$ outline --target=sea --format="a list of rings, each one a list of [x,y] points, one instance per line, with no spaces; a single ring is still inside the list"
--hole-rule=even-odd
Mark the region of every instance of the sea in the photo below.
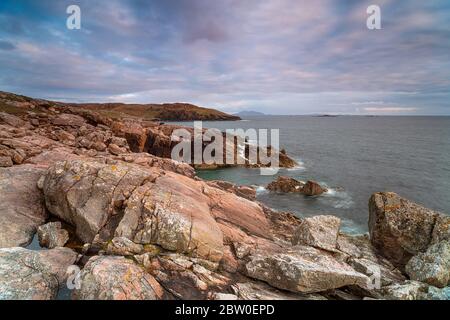
[[[236,168],[196,171],[199,177],[209,180],[225,180],[241,185],[251,185],[257,188],[257,200],[277,210],[291,212],[300,217],[328,214],[339,216],[342,221],[342,231],[352,234],[364,233],[368,231],[368,200],[373,193],[383,191],[391,191],[426,207],[450,215],[450,117],[414,116],[257,116],[247,118],[241,121],[203,121],[203,128],[232,129],[280,129],[280,147],[286,149],[287,153],[298,162],[298,166],[291,169],[282,169],[274,176],[260,175],[260,169]],[[314,180],[327,187],[329,191],[321,196],[309,197],[299,194],[282,194],[267,192],[266,185],[276,179],[277,175],[290,176],[301,181]],[[177,122],[176,124],[192,126],[193,122]]]

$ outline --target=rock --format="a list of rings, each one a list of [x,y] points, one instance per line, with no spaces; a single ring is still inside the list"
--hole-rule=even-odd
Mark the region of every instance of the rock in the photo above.
[[[122,237],[117,237],[112,239],[112,240],[108,245],[106,250],[107,254],[114,255],[129,256],[134,255],[138,255],[144,252],[144,246],[139,244],[137,244],[126,238]]]
[[[67,277],[66,272],[68,267],[76,262],[77,256],[75,252],[67,248],[58,248],[49,250],[33,251],[22,248],[4,248],[0,250],[0,300],[50,300],[56,297],[59,287],[65,284]]]
[[[414,281],[408,281],[403,284],[396,284],[389,286],[383,288],[382,293],[384,297],[390,300],[417,300],[420,291],[426,287],[422,283]]]
[[[0,123],[2,122],[11,126],[17,128],[25,126],[25,121],[24,121],[18,117],[8,113],[0,112]]]
[[[117,201],[125,201],[124,193],[130,193],[145,181],[151,178],[155,173],[136,166],[122,164],[118,165],[109,165],[94,161],[73,160],[65,162],[58,162],[48,169],[43,185],[43,190],[47,209],[54,215],[75,227],[77,236],[84,242],[91,242],[101,229],[106,226],[110,217],[122,212],[122,208],[117,208]]]
[[[70,161],[57,163],[48,170],[43,185],[46,205],[49,211],[75,227],[77,236],[85,242],[92,242],[97,234],[104,242],[116,237],[125,237],[138,244],[156,244],[166,249],[193,255],[215,261],[220,261],[223,249],[223,238],[221,230],[211,214],[209,206],[210,199],[202,193],[203,183],[171,172],[162,173],[155,169],[148,169],[135,165],[119,162],[115,164],[104,164],[93,161]]]
[[[211,298],[213,299],[211,300],[227,300],[231,301],[232,300],[238,300],[238,297],[236,295],[227,293],[214,293]]]
[[[392,300],[447,300],[448,298],[445,291],[436,288],[417,281],[405,281],[407,282],[392,285],[385,287],[380,290],[380,295],[381,293],[383,299]]]
[[[393,262],[396,266],[403,267],[409,260],[412,256],[425,251],[431,243],[434,227],[439,214],[438,213],[402,198],[394,193],[376,193],[369,199],[369,230],[372,244],[381,254]]]
[[[305,185],[304,185],[302,189],[302,193],[308,196],[315,196],[320,195],[325,192],[327,191],[327,189],[320,186],[317,182],[313,181],[307,181]]]
[[[60,141],[64,144],[71,146],[73,146],[75,143],[75,136],[68,132],[63,130],[61,130],[57,132],[56,135],[59,141]]]
[[[118,146],[119,147],[127,147],[128,145],[127,140],[124,138],[116,137],[112,137],[110,141],[110,144],[114,144]]]
[[[86,124],[86,122],[84,118],[78,115],[62,113],[63,114],[59,114],[53,121],[53,124],[57,126],[65,126],[80,127]]]
[[[127,150],[124,148],[118,146],[112,143],[108,146],[108,150],[111,154],[115,155],[119,155],[122,154],[127,153]]]
[[[250,281],[248,282],[240,282],[232,285],[231,287],[233,291],[239,300],[327,300],[325,297],[319,294],[308,294],[294,293],[286,291],[278,290],[262,282],[256,282]]]
[[[450,241],[450,217],[445,215],[438,215],[434,226],[431,243],[436,243],[440,242],[444,240]]]
[[[204,260],[192,258],[179,254],[164,254],[152,258],[143,265],[149,270],[159,283],[175,297],[179,299],[203,299],[210,298],[211,291],[224,291],[230,284],[230,279],[212,270],[217,267],[210,265],[210,262]]]
[[[298,192],[298,193],[302,192],[302,189],[304,185],[305,184],[301,182],[294,179],[290,177],[283,176],[279,176],[276,181],[271,182],[267,187],[267,189],[271,191],[288,193],[289,192]]]
[[[77,300],[161,300],[164,296],[164,291],[157,281],[141,267],[137,265],[132,261],[123,257],[107,256],[95,256],[90,259],[81,272],[80,277],[81,287],[73,291],[73,298]]]
[[[426,252],[418,254],[410,259],[405,268],[406,272],[412,280],[415,280],[429,284],[436,287],[443,288],[450,284],[450,242],[445,240],[435,244],[431,245]]]
[[[102,142],[98,142],[100,141],[93,143],[91,147],[92,148],[100,152],[102,152],[106,150],[107,146]]]
[[[47,215],[42,200],[42,196],[40,191],[37,187],[37,182],[41,176],[45,171],[41,168],[31,165],[22,165],[9,168],[0,168],[0,247],[9,247],[26,246],[31,242],[37,227],[45,222]]]
[[[366,286],[368,282],[368,278],[364,275],[356,271],[348,265],[335,259],[331,254],[311,247],[299,246],[295,246],[291,251],[271,254],[266,252],[257,254],[250,257],[250,261],[246,264],[245,269],[248,276],[264,281],[277,288],[287,290],[294,292],[309,293],[320,292],[345,286],[352,285]]]
[[[357,271],[364,274],[370,278],[370,282],[369,285],[374,289],[380,286],[385,286],[405,281],[406,279],[402,272],[394,267],[390,261],[385,258],[378,255],[375,249],[371,246],[369,238],[365,235],[353,235],[339,234],[338,238],[337,247],[338,250],[343,253],[341,260],[346,262]]]
[[[209,198],[202,194],[202,184],[183,176],[172,173],[167,173],[157,178],[155,182],[136,188],[128,200],[124,216],[116,230],[115,235],[127,237],[137,243],[144,244],[157,244],[165,249],[188,254],[217,262],[222,258],[223,250],[223,235],[218,225],[210,213]]]
[[[255,188],[250,187],[246,186],[238,186],[232,183],[224,181],[214,180],[212,181],[207,181],[208,185],[227,191],[235,194],[251,201],[255,201],[256,199],[256,192]]]
[[[58,247],[62,247],[66,244],[69,239],[69,234],[67,230],[62,229],[62,225],[61,222],[51,222],[44,225],[38,227],[38,230],[37,230],[39,242],[41,247],[45,247],[51,249]]]
[[[341,221],[338,217],[327,215],[329,216],[321,215],[323,216],[318,216],[302,219],[300,226],[295,233],[293,240],[293,245],[300,244],[307,245],[335,252]]]
[[[11,157],[5,156],[0,156],[0,167],[12,167],[14,165],[12,160]]]

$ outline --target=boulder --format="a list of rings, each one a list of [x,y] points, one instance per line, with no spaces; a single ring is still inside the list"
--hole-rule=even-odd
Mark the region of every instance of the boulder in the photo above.
[[[165,249],[188,254],[218,262],[222,258],[223,250],[223,236],[218,225],[210,213],[209,198],[202,193],[203,183],[167,171],[166,174],[157,178],[154,183],[149,183],[136,188],[128,200],[124,216],[116,230],[115,235],[127,237],[137,243],[144,244],[157,244]]]
[[[40,177],[45,171],[41,168],[31,165],[21,165],[8,168],[0,168],[0,247],[10,247],[27,246],[32,240],[37,227],[45,222],[47,215],[43,204],[41,191],[37,188],[37,183]]]
[[[341,221],[339,218],[329,215],[323,215],[302,219],[301,223],[294,235],[293,240],[294,245],[298,244],[307,245],[331,251],[336,251],[336,247]]]
[[[138,255],[144,252],[144,247],[143,245],[137,244],[130,240],[126,238],[122,237],[117,237],[112,239],[112,240],[108,245],[106,249],[107,254],[112,255],[129,256],[134,255]]]
[[[61,222],[51,222],[44,225],[38,227],[37,231],[38,235],[39,243],[41,247],[45,247],[51,249],[58,247],[62,247],[66,244],[69,239],[69,234],[67,230],[63,229]]]
[[[59,287],[65,284],[67,277],[67,271],[68,267],[74,264],[77,259],[77,254],[69,248],[58,248],[49,250],[33,251],[22,248],[4,248],[0,250],[0,300],[47,300],[54,299],[58,292]]]
[[[335,259],[331,254],[311,247],[301,246],[296,246],[289,251],[276,253],[265,252],[257,254],[250,257],[250,261],[246,264],[245,269],[248,276],[264,281],[277,288],[294,292],[307,293],[321,292],[324,291],[350,285],[357,285],[365,287],[369,281],[368,277],[356,271],[348,265]]]
[[[444,240],[429,247],[426,252],[418,254],[410,259],[405,268],[406,272],[412,280],[421,281],[436,287],[442,288],[450,285],[450,242]]]
[[[441,290],[432,286],[416,281],[409,280],[403,283],[399,283],[384,287],[378,293],[382,295],[380,298],[388,300],[448,300],[448,296],[446,290]]]
[[[172,254],[163,254],[146,259],[143,262],[144,267],[149,271],[162,286],[176,298],[185,300],[200,299],[206,299],[210,297],[212,291],[221,291],[226,289],[232,280],[214,271],[216,266],[205,260],[193,258],[184,255],[170,253]]]
[[[432,241],[433,233],[437,219],[440,215],[438,213],[402,198],[394,193],[385,192],[387,193],[376,193],[369,199],[369,229],[371,242],[376,249],[384,256],[389,259],[396,265],[402,267],[406,264],[413,255],[426,251]],[[433,237],[441,237],[438,233]]]
[[[12,157],[6,156],[0,156],[0,168],[3,167],[12,167],[14,163],[13,162],[11,158]]]
[[[433,230],[431,242],[433,243],[437,243],[445,240],[450,241],[450,216],[444,215],[438,215],[436,219],[436,221]]]
[[[84,118],[78,115],[62,113],[58,115],[54,120],[53,118],[53,124],[57,126],[65,126],[80,127],[86,124],[86,122]]]
[[[95,239],[107,242],[114,237],[124,237],[138,244],[156,244],[166,249],[205,258],[214,261],[220,261],[223,249],[223,238],[221,230],[211,214],[209,206],[210,199],[202,193],[203,183],[178,174],[151,169],[118,161],[114,164],[108,164],[92,161],[75,161],[60,162],[49,168],[43,183],[43,190],[47,207],[51,213],[75,227],[76,234],[83,242],[91,242]]]
[[[366,275],[370,278],[370,285],[373,289],[405,281],[406,278],[390,261],[383,257],[378,255],[376,251],[372,246],[369,238],[365,235],[355,235],[339,234],[337,244],[337,250],[342,254],[339,259],[346,262],[357,271]]]
[[[66,145],[73,146],[75,143],[75,136],[68,132],[63,130],[61,130],[57,132],[56,135],[59,141]]]
[[[289,292],[290,291],[278,290],[268,285],[263,282],[257,282],[249,281],[247,282],[239,282],[232,285],[231,287],[233,291],[239,300],[327,300],[325,297],[319,294],[313,293],[306,294]]]
[[[72,296],[74,300],[158,300],[162,299],[164,295],[164,291],[157,281],[141,267],[136,264],[132,261],[123,257],[109,256],[95,256],[90,259],[81,272],[80,277],[80,288],[75,289]]]
[[[276,181],[271,182],[267,187],[268,190],[276,192],[282,192],[286,193],[293,192],[298,192],[298,193],[302,192],[302,189],[304,185],[304,183],[290,177],[283,176],[279,176]]]
[[[301,192],[306,195],[309,196],[315,196],[323,194],[325,192],[327,192],[327,189],[320,186],[317,182],[309,180],[306,183],[303,187]]]
[[[0,123],[2,123],[2,122],[13,127],[15,127],[17,128],[25,126],[26,123],[20,118],[14,115],[2,112],[0,112]]]
[[[84,242],[91,242],[101,229],[106,226],[110,217],[122,212],[120,204],[124,202],[131,192],[145,181],[152,178],[155,173],[151,171],[147,171],[140,167],[122,163],[117,165],[91,161],[72,160],[74,161],[58,162],[48,169],[43,184],[43,191],[47,208],[52,214],[75,227],[77,236]]]
[[[108,151],[112,154],[114,155],[118,155],[122,154],[127,153],[127,151],[124,147],[120,147],[115,144],[111,143],[108,147]]]

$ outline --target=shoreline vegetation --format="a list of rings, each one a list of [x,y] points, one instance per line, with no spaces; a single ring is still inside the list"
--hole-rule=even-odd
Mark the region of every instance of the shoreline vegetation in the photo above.
[[[174,145],[169,136],[176,126],[160,123],[173,118],[195,120],[233,120],[238,118],[210,109],[202,109],[188,104],[176,105],[167,113],[155,105],[140,105],[150,109],[142,121],[135,121],[142,107],[120,104],[63,104],[0,92],[0,299],[54,299],[70,283],[71,299],[211,299],[220,300],[311,299],[315,300],[392,299],[410,300],[425,299],[450,299],[450,217],[415,204],[391,192],[374,193],[369,200],[368,211],[369,234],[354,236],[340,232],[341,220],[329,214],[302,219],[291,213],[276,211],[257,201],[255,189],[223,181],[207,181],[197,177],[194,167],[169,159]],[[274,192],[300,192],[308,196],[318,196],[326,190],[313,181],[302,182],[280,176],[269,188]],[[280,166],[290,167],[296,164],[285,151],[280,151]],[[36,234],[42,248],[34,251],[28,248]]]

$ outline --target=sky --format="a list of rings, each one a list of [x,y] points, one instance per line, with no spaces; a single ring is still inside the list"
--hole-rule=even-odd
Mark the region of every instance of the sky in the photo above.
[[[140,103],[187,102],[232,113],[244,110],[251,110],[272,114],[378,114],[407,115],[450,115],[450,0],[369,0],[303,0],[96,0],[0,0],[0,90],[46,99],[73,102],[117,102]],[[67,6],[77,4],[81,10],[81,30],[69,30],[66,26]],[[369,30],[366,25],[368,6],[374,4],[381,8],[381,30]]]

